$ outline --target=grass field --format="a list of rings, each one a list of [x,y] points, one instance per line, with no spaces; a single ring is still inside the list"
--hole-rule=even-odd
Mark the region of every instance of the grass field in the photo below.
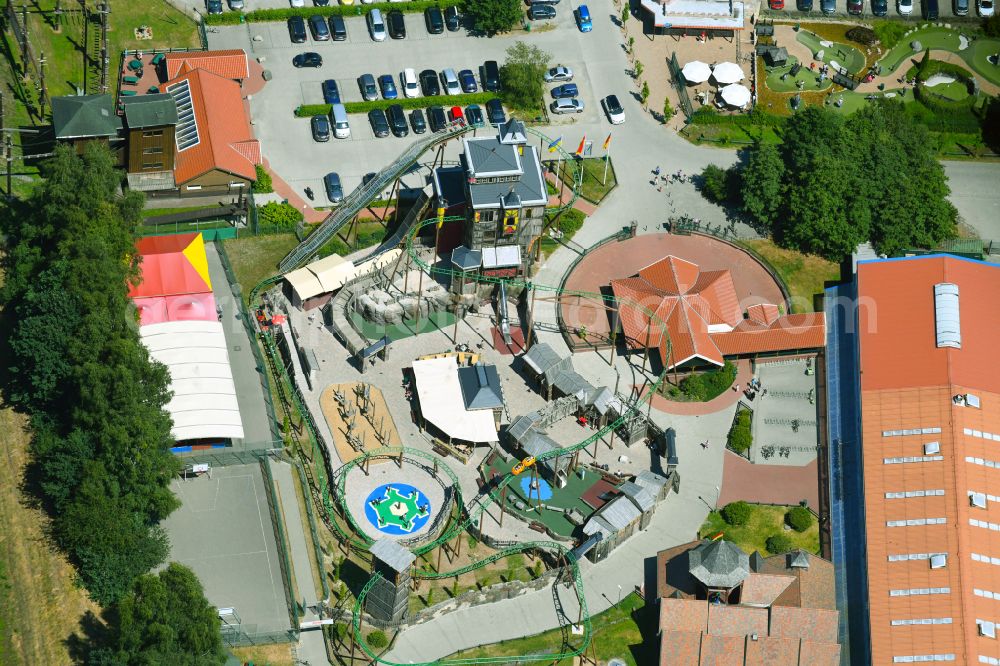
[[[815,55],[821,51],[823,55],[822,60],[829,64],[835,62],[854,74],[861,72],[866,66],[866,55],[855,47],[839,41],[823,37],[804,29],[796,32],[796,40],[805,45]],[[832,41],[832,46],[827,47],[822,45],[821,41]]]
[[[293,657],[291,644],[276,644],[274,645],[264,645],[232,649],[232,653],[243,663],[252,663],[256,666],[295,666],[297,660]]]
[[[657,621],[655,608],[645,608],[642,599],[633,593],[621,599],[620,604],[591,618],[596,655],[601,664],[617,656],[631,666],[643,666],[657,663],[658,646],[656,642]],[[556,654],[562,651],[562,631],[557,629],[528,637],[493,644],[456,653],[450,658],[482,658],[524,655]],[[567,657],[557,662],[561,666],[573,664],[573,657]]]
[[[277,273],[277,263],[299,243],[293,233],[242,237],[224,241],[224,246],[242,290],[243,298],[247,302],[251,289],[262,280]]]
[[[819,553],[819,533],[818,522],[814,521],[809,529],[802,533],[784,529],[784,515],[791,507],[751,504],[753,511],[747,524],[743,526],[729,526],[718,511],[714,511],[709,514],[699,533],[701,537],[710,537],[720,532],[724,532],[724,538],[734,543],[750,555],[756,550],[765,556],[772,554],[766,550],[765,543],[768,537],[781,533],[787,535],[797,547],[812,553]]]
[[[0,442],[2,451],[0,469],[0,567],[6,580],[0,579],[0,662],[5,666],[47,664],[70,664],[72,660],[67,649],[67,639],[78,631],[81,618],[89,611],[98,612],[98,607],[89,600],[85,592],[74,584],[74,570],[46,536],[47,518],[42,511],[30,507],[30,500],[20,490],[27,454],[28,436],[24,430],[25,420],[7,408],[0,411]]]
[[[791,295],[792,313],[813,312],[813,296],[823,291],[825,281],[839,279],[839,267],[834,263],[813,255],[806,255],[796,251],[780,248],[769,240],[754,240],[744,242],[747,246],[754,250],[770,263],[785,283]]]
[[[580,191],[582,197],[598,204],[616,185],[614,166],[614,160],[608,165],[606,182],[604,182],[605,160],[600,157],[593,157],[580,160],[583,171],[583,178]],[[568,188],[572,188],[575,171],[569,163],[564,160],[560,175]],[[595,150],[600,149],[596,145]]]

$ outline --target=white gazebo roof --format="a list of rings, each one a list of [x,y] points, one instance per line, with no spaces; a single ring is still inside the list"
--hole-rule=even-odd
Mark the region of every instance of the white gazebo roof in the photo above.
[[[718,64],[713,68],[712,75],[718,83],[723,85],[737,83],[746,77],[740,66],[731,62],[724,62]]]
[[[721,89],[720,94],[724,102],[729,105],[736,107],[743,107],[751,101],[751,92],[746,86],[739,84],[732,84]]]
[[[706,82],[710,77],[713,72],[708,64],[700,61],[691,61],[684,65],[681,71],[686,81],[694,84]]]
[[[424,419],[452,438],[474,443],[491,442],[498,441],[497,430],[492,409],[470,411],[466,409],[458,374],[458,364],[455,356],[446,357],[414,361],[412,366],[421,413]]]

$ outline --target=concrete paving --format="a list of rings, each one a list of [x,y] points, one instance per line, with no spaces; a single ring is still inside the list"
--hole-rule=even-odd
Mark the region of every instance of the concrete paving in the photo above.
[[[990,162],[953,161],[943,163],[952,193],[949,198],[956,207],[964,221],[983,238],[1000,241],[1000,190],[997,186],[1000,181],[1000,163]]]
[[[754,411],[752,424],[753,442],[750,452],[750,460],[756,464],[801,466],[815,460],[818,442],[815,374],[806,374],[807,364],[804,359],[790,359],[758,364],[757,377],[768,392],[758,391],[752,405]]]

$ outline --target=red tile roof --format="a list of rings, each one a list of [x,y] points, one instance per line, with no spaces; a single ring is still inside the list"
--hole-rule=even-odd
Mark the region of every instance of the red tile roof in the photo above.
[[[799,639],[758,636],[756,640],[748,639],[745,643],[745,666],[774,666],[780,664],[798,664],[800,644]],[[800,662],[807,665],[811,662]]]
[[[208,71],[224,78],[242,81],[249,77],[249,67],[247,53],[241,49],[227,50],[166,53],[165,59],[167,79],[172,79],[183,73],[199,69]]]
[[[722,636],[705,634],[702,638],[701,651],[701,666],[743,666],[745,636]]]
[[[774,636],[812,640],[821,642],[836,643],[838,639],[838,622],[839,614],[837,610],[830,610],[810,608],[798,608],[778,606],[772,606],[770,617],[770,635]]]
[[[634,348],[658,347],[665,365],[670,368],[694,359],[718,365],[723,365],[724,356],[788,350],[818,348],[825,345],[825,318],[823,313],[779,316],[778,306],[772,304],[754,305],[747,309],[749,318],[744,320],[731,273],[727,270],[701,272],[697,265],[674,256],[668,256],[639,270],[638,276],[611,281],[611,288],[619,304],[619,317],[629,345]],[[669,334],[670,352],[662,335],[664,327]],[[648,312],[655,313],[651,327]]]
[[[660,601],[660,629],[665,632],[670,631],[705,631],[708,626],[708,602],[703,599],[675,599],[665,598]]]
[[[744,581],[740,598],[740,603],[753,606],[769,607],[795,580],[794,576],[752,573]]]
[[[703,634],[699,632],[689,631],[662,631],[660,645],[660,666],[673,666],[696,665],[700,663],[701,642]]]
[[[164,84],[163,89],[169,92],[170,88],[182,81],[188,81],[194,114],[200,142],[176,153],[175,182],[180,186],[215,169],[251,180],[256,180],[255,165],[262,163],[259,142],[254,138],[243,102],[239,84],[201,68],[180,75]]]
[[[803,640],[800,645],[799,658],[799,663],[804,666],[840,666],[841,660],[841,645],[833,643],[825,643]]]
[[[709,616],[708,633],[713,635],[744,636],[755,633],[759,635],[768,635],[768,608],[763,608],[735,605],[709,604]]]

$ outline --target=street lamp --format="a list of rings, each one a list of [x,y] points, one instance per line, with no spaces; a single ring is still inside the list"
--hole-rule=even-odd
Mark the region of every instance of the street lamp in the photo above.
[[[617,585],[618,591],[618,602],[616,603],[616,607],[621,604],[620,603],[622,594],[622,587],[619,583],[619,585]]]

